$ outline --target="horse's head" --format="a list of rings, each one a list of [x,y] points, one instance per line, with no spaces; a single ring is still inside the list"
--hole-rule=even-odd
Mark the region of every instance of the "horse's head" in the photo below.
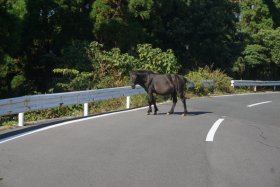
[[[142,70],[139,70],[135,71],[131,71],[130,73],[130,77],[132,84],[131,86],[133,90],[135,88],[136,84],[138,84],[143,87],[145,87],[145,83],[147,82],[150,75],[155,73],[151,72],[153,71]]]
[[[130,74],[130,78],[132,83],[131,85],[132,89],[135,89],[135,87],[137,83],[137,74],[133,71],[132,71],[128,74]]]

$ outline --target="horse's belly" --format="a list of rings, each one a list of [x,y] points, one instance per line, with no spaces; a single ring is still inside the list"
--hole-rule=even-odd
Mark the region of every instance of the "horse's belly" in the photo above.
[[[167,84],[169,86],[155,86],[155,93],[161,95],[168,95],[174,92],[174,87]]]

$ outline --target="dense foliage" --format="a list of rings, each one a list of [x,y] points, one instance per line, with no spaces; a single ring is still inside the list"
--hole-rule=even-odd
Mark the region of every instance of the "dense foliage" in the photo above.
[[[212,93],[216,94],[225,93],[231,93],[234,91],[232,87],[230,85],[231,78],[224,73],[224,72],[219,69],[213,70],[213,67],[206,66],[202,68],[198,68],[198,70],[189,72],[186,77],[190,82],[191,80],[194,85],[193,92],[197,95],[206,95]],[[202,84],[201,80],[213,80],[214,82],[214,86],[212,87],[206,87]]]
[[[63,67],[54,69],[53,71],[56,76],[55,87],[55,91],[67,91],[82,90],[94,88],[114,87],[128,85],[127,76],[132,69],[147,69],[161,73],[177,73],[180,66],[178,63],[172,50],[168,50],[165,52],[158,48],[154,48],[149,44],[138,44],[134,56],[130,55],[127,53],[121,53],[120,49],[116,48],[106,51],[103,45],[97,42],[93,42],[89,44],[78,45],[74,43],[69,49],[65,51],[63,58],[66,63]],[[78,59],[72,56],[72,53],[77,54],[81,53]],[[71,64],[68,64],[70,60]]]
[[[187,74],[190,70],[196,70],[207,65],[212,67],[214,71],[221,68],[225,73],[237,79],[261,79],[272,80],[280,78],[280,0],[244,0],[240,1],[228,0],[217,0],[213,1],[205,0],[70,0],[0,0],[0,98],[4,98],[36,93],[67,91],[118,86],[127,84],[128,79],[127,74],[132,69],[147,69],[160,72]]]

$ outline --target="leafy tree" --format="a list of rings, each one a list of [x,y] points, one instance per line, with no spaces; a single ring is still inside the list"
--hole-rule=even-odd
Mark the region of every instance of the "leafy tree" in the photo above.
[[[234,52],[234,43],[236,31],[235,27],[237,19],[234,12],[238,12],[237,4],[226,0],[211,1],[203,0],[190,0],[186,1],[180,0],[173,1],[169,0],[163,1],[155,1],[155,11],[152,17],[155,21],[150,21],[154,27],[152,31],[153,35],[155,35],[155,41],[158,41],[160,48],[169,48],[173,49],[180,63],[187,69],[214,63],[214,66],[225,68],[230,66],[235,57]]]
[[[271,30],[260,30],[257,34],[253,35],[253,41],[247,45],[235,65],[233,70],[238,73],[242,75],[243,78],[252,79],[279,79],[280,61],[279,55],[280,45],[280,33],[279,29],[274,30],[270,29]]]
[[[241,15],[240,16],[241,21],[239,22],[239,26],[241,30],[241,31],[246,32],[253,34],[258,32],[259,30],[264,29],[272,29],[273,25],[273,21],[270,14],[268,6],[263,1],[257,0],[244,0],[240,2]]]
[[[235,63],[233,67],[233,71],[240,75],[244,78],[251,79],[274,79],[279,78],[279,56],[277,51],[279,50],[279,30],[274,28],[278,25],[277,17],[280,9],[278,0],[272,1],[259,1],[243,1],[240,3],[241,9],[241,20],[239,23],[239,31],[245,33],[249,36],[244,42],[245,46],[244,50],[241,55]]]
[[[64,61],[70,57],[70,58],[74,59],[74,64],[72,60],[72,66],[68,64],[66,66],[54,69],[54,73],[56,74],[55,80],[56,84],[55,91],[68,91],[110,87],[118,86],[122,86],[125,84],[123,79],[124,77],[132,67],[136,60],[133,56],[131,56],[126,53],[123,55],[117,47],[107,51],[103,49],[103,45],[96,42],[92,42],[92,43],[85,45],[81,48],[82,45],[69,47],[72,50],[65,50],[63,57]],[[73,54],[71,53],[75,50],[80,51]],[[87,68],[84,67],[86,63]]]
[[[28,79],[33,82],[36,91],[42,92],[46,92],[49,85],[50,85],[51,71],[55,67],[56,55],[54,50],[53,52],[54,37],[58,35],[59,29],[58,19],[58,15],[56,12],[58,5],[52,0],[39,0],[37,1],[27,1],[27,14],[25,18],[24,27],[24,31],[23,35],[25,36],[23,42],[24,47],[23,52],[26,56],[26,63],[25,70],[27,74]]]
[[[84,90],[93,88],[93,74],[94,68],[93,70],[92,64],[87,52],[89,43],[87,42],[82,42],[78,40],[72,42],[72,44],[62,49],[62,55],[59,59],[60,63],[57,64],[55,69],[53,69],[54,77],[53,81],[54,91],[56,92],[65,91]]]
[[[2,53],[7,53],[14,56],[19,50],[20,48],[22,24],[23,18],[26,13],[25,5],[25,1],[23,0],[8,0],[6,1],[0,1],[0,15],[1,13],[0,21],[1,25],[0,30],[0,48]]]
[[[169,49],[165,52],[163,51],[159,48],[153,48],[151,44],[140,44],[137,46],[137,50],[139,61],[140,62],[136,64],[136,68],[149,70],[160,73],[178,73],[180,66],[178,63],[173,51]]]
[[[23,77],[24,80],[24,73],[21,68],[23,67],[21,58],[19,54],[21,43],[22,22],[25,14],[26,14],[25,4],[24,0],[8,0],[4,1],[0,1],[0,62],[0,98],[7,97],[11,95],[23,94],[25,90],[21,89],[17,89],[20,91],[15,93],[15,89],[19,88],[26,81],[17,81],[19,77]],[[13,83],[17,82],[17,84]]]
[[[91,62],[88,56],[88,52],[87,54],[89,42],[83,42],[79,40],[74,40],[76,41],[72,41],[71,45],[67,46],[61,50],[61,59],[60,57],[61,63],[56,65],[56,68],[65,68],[76,69],[80,71],[84,71],[89,72],[93,70],[91,64]]]
[[[95,42],[91,42],[86,49],[87,58],[82,60],[78,64],[86,59],[90,61],[87,71],[80,66],[74,66],[70,69],[68,65],[64,68],[57,68],[53,70],[56,75],[56,87],[55,91],[67,91],[87,89],[111,87],[122,86],[127,85],[129,71],[137,69],[142,69],[151,70],[160,73],[176,73],[180,68],[173,51],[169,49],[165,52],[158,48],[153,48],[151,44],[139,44],[135,52],[135,56],[130,55],[127,53],[122,53],[119,48],[113,48],[110,50],[105,50],[102,44]],[[76,60],[76,57],[72,58]],[[68,57],[65,56],[61,58]]]
[[[131,56],[126,53],[122,54],[119,48],[114,48],[108,51],[104,50],[103,45],[98,43],[99,42],[93,42],[89,45],[88,52],[89,56],[92,62],[92,65],[94,69],[94,79],[96,84],[95,87],[100,88],[116,86],[123,86],[124,84],[123,79],[125,74],[128,74],[128,71],[132,69],[133,65],[134,64],[135,64],[137,60],[132,56]]]
[[[128,3],[128,8],[129,12],[130,12],[135,16],[133,17],[139,18],[143,20],[145,19],[149,19],[150,17],[154,2],[153,0],[129,0]]]
[[[93,83],[93,73],[91,72],[81,72],[75,69],[63,68],[57,68],[53,70],[54,74],[56,74],[56,80],[55,84],[56,84],[53,90],[53,91],[58,92],[65,91],[69,91],[86,90],[94,88]]]
[[[59,66],[58,64],[62,62],[60,59],[62,49],[69,45],[75,40],[91,40],[91,25],[89,18],[90,7],[89,5],[90,1],[86,0],[76,0],[72,1],[60,0],[43,0],[33,1],[29,0],[27,3],[27,8],[28,12],[25,18],[25,30],[24,35],[26,36],[24,42],[24,54],[26,55],[27,63],[25,71],[28,72],[28,79],[33,81],[36,87],[35,89],[42,92],[46,92],[51,85],[52,71],[55,67]]]
[[[268,50],[267,55],[269,59],[266,64],[265,64],[258,70],[256,71],[260,71],[263,72],[263,78],[271,80],[278,79],[280,78],[280,57],[279,53],[280,47],[280,32],[279,27],[278,29],[272,30],[262,30],[255,36],[256,40],[256,42],[263,46]]]
[[[172,50],[168,50],[165,52],[158,48],[153,48],[151,44],[140,44],[137,46],[136,55],[134,56],[130,55],[127,53],[121,53],[120,49],[114,48],[108,51],[103,50],[103,45],[96,42],[92,42],[89,47],[89,55],[92,60],[93,65],[95,72],[95,79],[100,86],[104,88],[104,85],[109,86],[113,85],[118,86],[125,84],[124,77],[127,76],[129,71],[135,69],[142,69],[151,70],[160,73],[177,73],[180,67]]]
[[[269,10],[270,15],[273,21],[273,27],[276,28],[280,26],[280,1],[278,0],[264,0],[263,2],[266,4]]]
[[[271,62],[277,65],[280,65],[280,52],[279,54],[280,48],[280,28],[273,30],[261,30],[255,37],[258,42],[259,43],[263,45],[268,49],[269,49],[269,55],[271,58]]]
[[[138,14],[133,12],[129,13],[128,8],[126,1],[118,0],[96,0],[92,5],[91,18],[94,24],[93,32],[95,37],[98,42],[103,43],[106,48],[109,49],[115,47],[119,48],[126,51],[130,50],[135,45],[143,40],[144,36],[142,29],[138,22],[132,19],[131,14]],[[135,3],[129,1],[130,11],[136,11],[137,7],[138,6],[134,7]]]
[[[90,14],[91,9],[90,8],[90,4],[93,0],[70,0],[72,1],[64,0],[55,0],[57,7],[55,11],[55,12],[58,16],[58,26],[59,27],[55,28],[59,30],[57,37],[55,37],[54,46],[59,51],[64,47],[71,44],[72,42],[77,40],[84,41],[89,41],[93,39],[92,34],[92,25],[89,14]]]

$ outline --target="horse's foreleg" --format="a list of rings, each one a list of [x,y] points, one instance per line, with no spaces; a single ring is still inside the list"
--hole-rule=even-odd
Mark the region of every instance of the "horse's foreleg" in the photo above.
[[[176,94],[172,94],[171,96],[173,101],[173,104],[170,110],[167,114],[173,114],[174,113],[174,109],[176,105],[177,101],[177,95]]]

